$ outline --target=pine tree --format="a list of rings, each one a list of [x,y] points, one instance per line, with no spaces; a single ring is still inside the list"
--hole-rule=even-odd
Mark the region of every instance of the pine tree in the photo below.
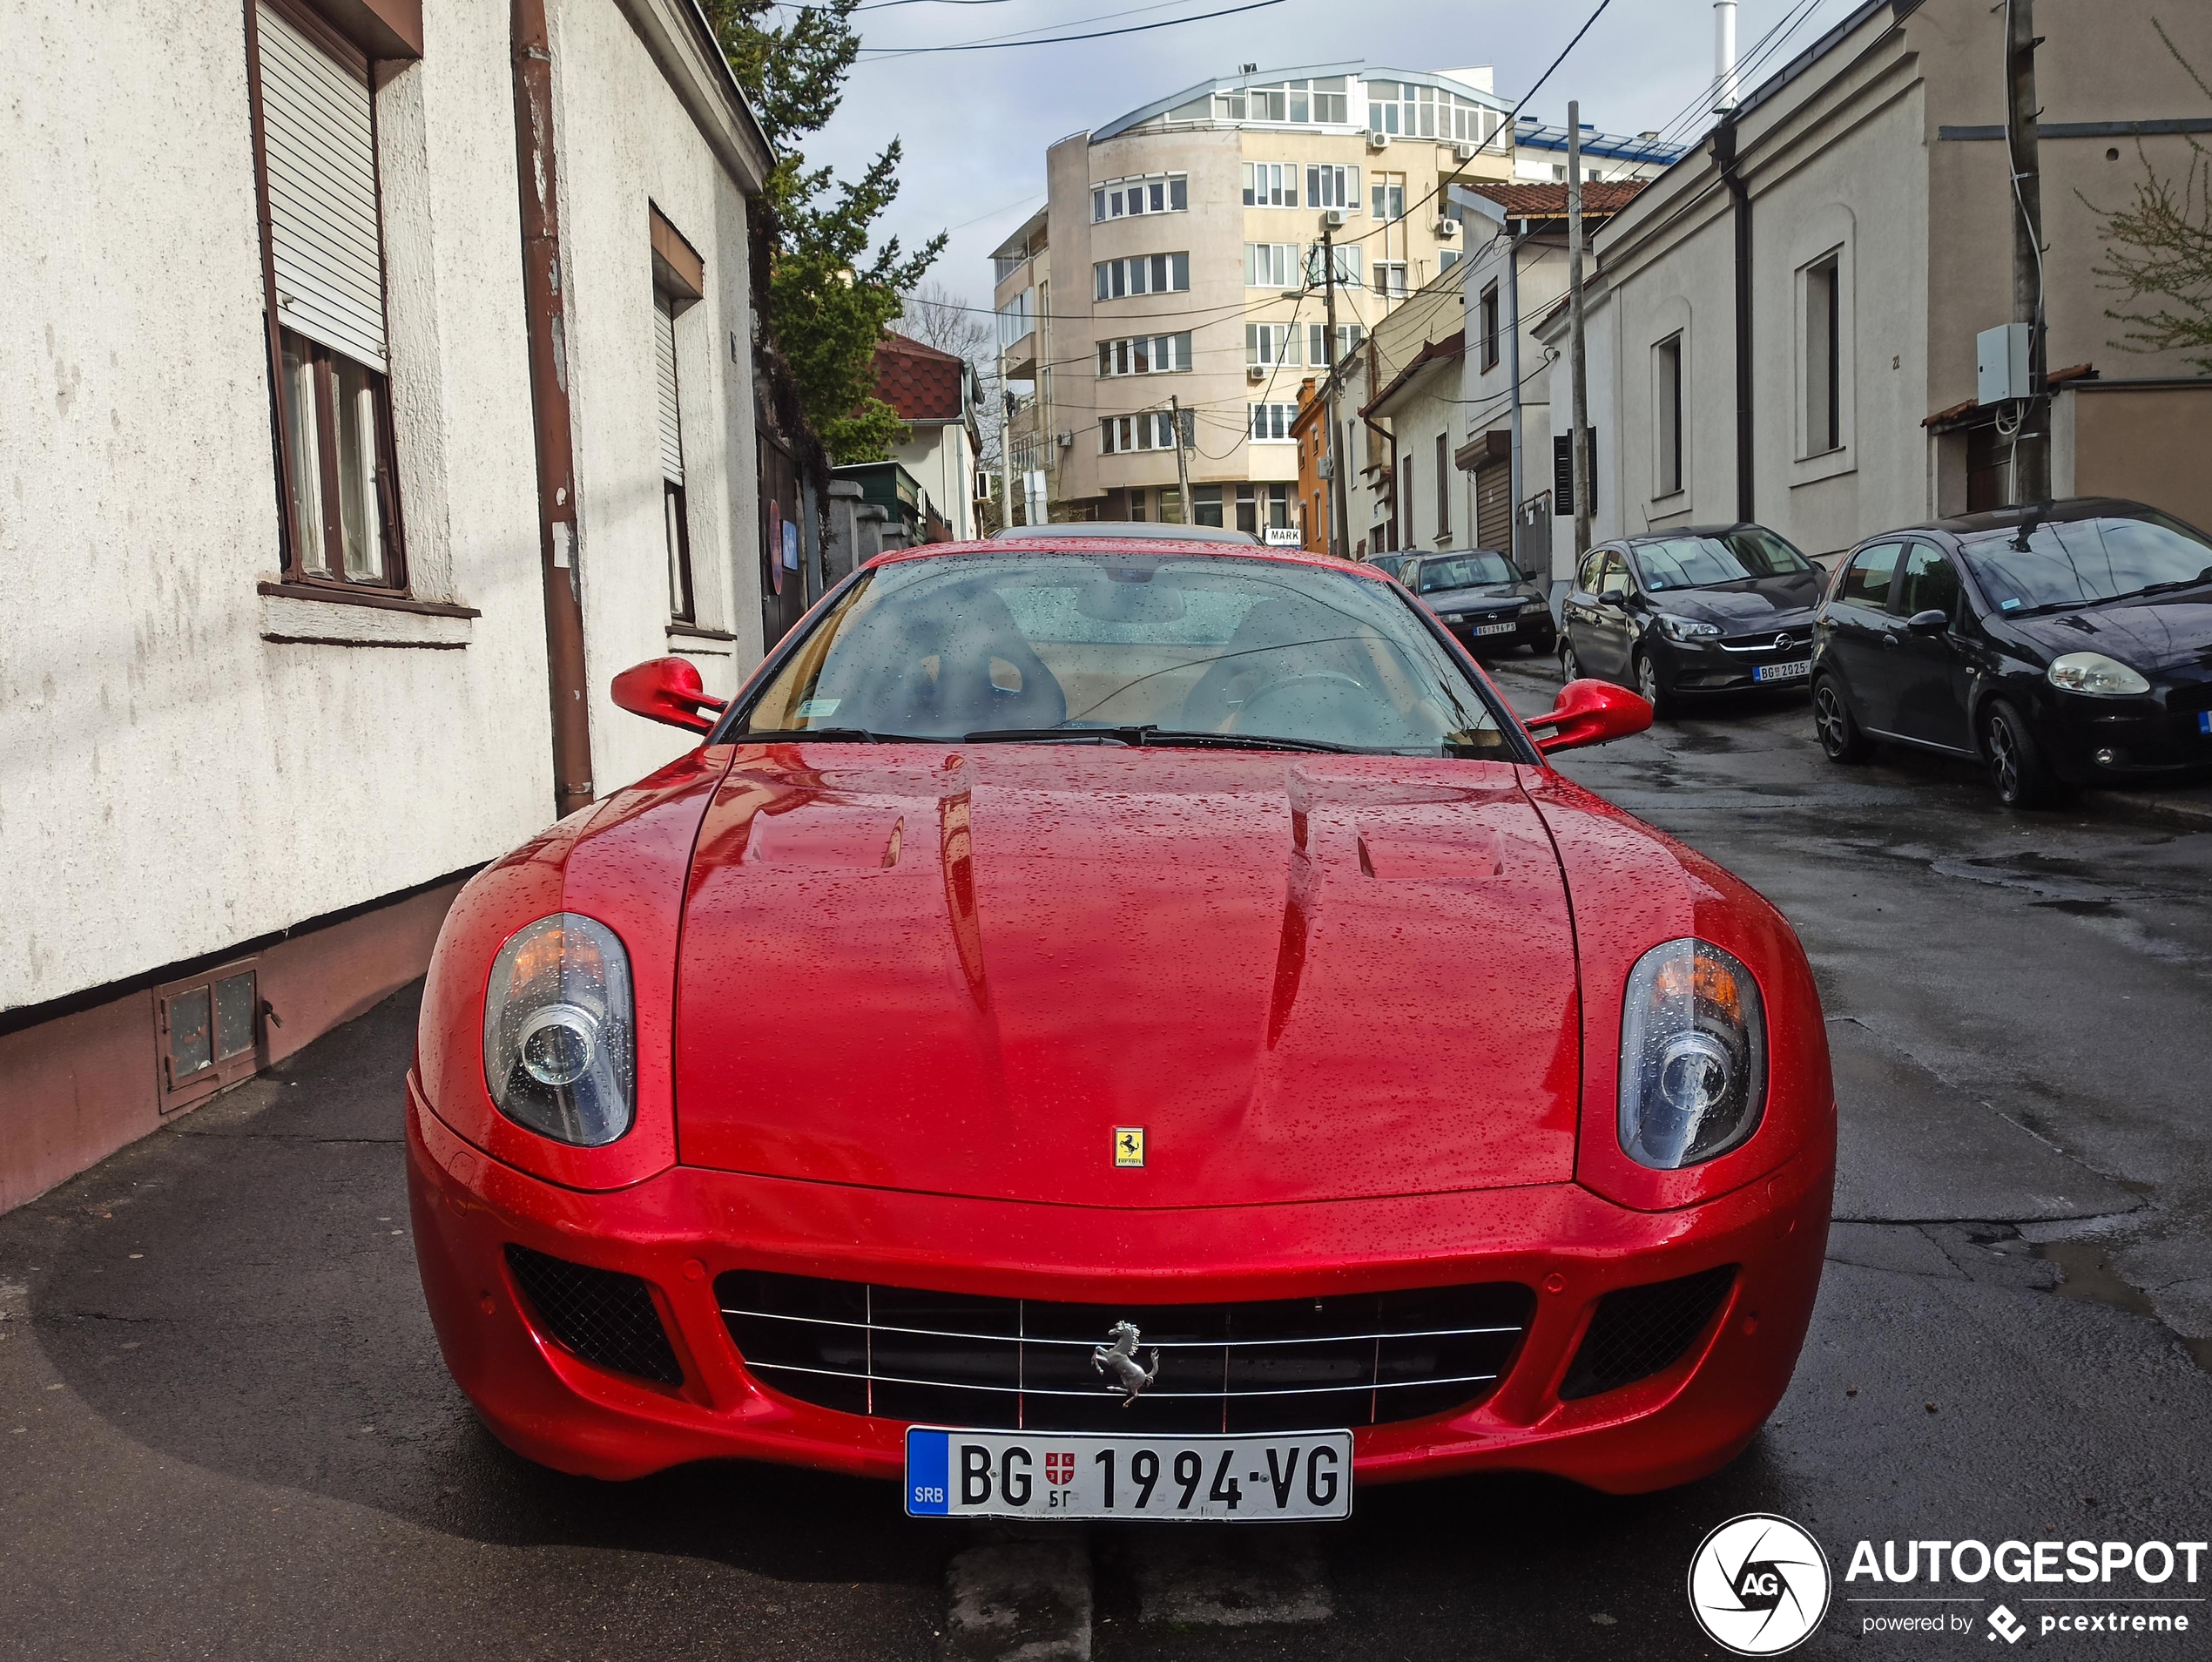
[[[707,16],[726,57],[780,154],[760,202],[771,244],[765,309],[776,342],[792,369],[804,411],[834,463],[880,460],[905,431],[894,409],[874,395],[873,354],[887,328],[946,243],[943,233],[909,255],[894,235],[868,253],[876,223],[897,199],[901,145],[895,138],[856,180],[837,180],[832,168],[808,169],[796,140],[823,127],[835,111],[860,44],[850,18],[860,0],[835,0],[797,9],[787,24],[774,23],[775,8],[765,0],[706,0]]]

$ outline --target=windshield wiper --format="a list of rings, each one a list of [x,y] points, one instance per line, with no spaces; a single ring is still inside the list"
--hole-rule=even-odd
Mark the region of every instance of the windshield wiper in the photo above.
[[[1139,747],[1211,747],[1353,753],[1353,747],[1318,740],[1170,729],[1147,725],[1084,728],[1050,727],[988,729],[964,734],[961,742],[1109,742]]]
[[[736,741],[806,740],[830,742],[905,743],[932,743],[927,736],[900,733],[879,733],[858,727],[833,726],[829,727],[771,729],[753,729],[734,735]]]
[[[2212,582],[2212,566],[2209,566],[2192,578],[2152,584],[2113,598],[2114,599],[2127,599],[2148,595],[2169,592],[2200,586]]]

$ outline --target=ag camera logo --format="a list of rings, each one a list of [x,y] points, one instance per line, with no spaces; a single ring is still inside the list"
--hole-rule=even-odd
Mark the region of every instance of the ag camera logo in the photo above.
[[[1824,1551],[1810,1534],[1795,1523],[1775,1515],[1748,1514],[1723,1523],[1706,1537],[1692,1558],[1688,1585],[1689,1605],[1699,1625],[1712,1640],[1738,1655],[1763,1657],[1781,1654],[1803,1642],[1819,1625],[1831,1602],[1831,1576]]]

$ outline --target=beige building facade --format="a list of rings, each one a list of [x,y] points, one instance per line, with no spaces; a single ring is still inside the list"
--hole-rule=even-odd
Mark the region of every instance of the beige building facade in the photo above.
[[[1512,166],[1506,103],[1489,91],[1487,70],[1433,73],[1336,64],[1250,73],[1192,86],[1055,145],[1048,153],[1048,206],[1002,243],[994,264],[1007,376],[1028,385],[1008,435],[1017,512],[1042,502],[1055,517],[1170,519],[1239,527],[1294,544],[1302,530],[1297,443],[1291,432],[1300,382],[1332,357],[1321,243],[1332,246],[1339,358],[1460,256],[1460,227],[1440,205],[1446,178],[1506,178]],[[1340,400],[1339,429],[1355,417]]]

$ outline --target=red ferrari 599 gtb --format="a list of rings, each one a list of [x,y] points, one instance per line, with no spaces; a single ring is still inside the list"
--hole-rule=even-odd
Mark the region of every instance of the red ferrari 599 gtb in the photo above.
[[[1743,883],[1555,774],[1544,752],[1639,731],[1649,709],[1627,691],[1580,681],[1526,725],[1417,600],[1372,570],[1199,532],[1168,539],[1093,528],[887,554],[832,591],[724,709],[674,658],[619,676],[617,703],[700,734],[698,748],[495,862],[454,905],[429,970],[407,1112],[414,1226],[424,1288],[448,1367],[496,1436],[536,1462],[608,1478],[731,1456],[899,1479],[908,1512],[959,1517],[1341,1517],[1357,1483],[1512,1468],[1629,1493],[1696,1479],[1741,1450],[1785,1390],[1817,1290],[1834,1169],[1834,1105],[1817,995],[1791,929]]]

